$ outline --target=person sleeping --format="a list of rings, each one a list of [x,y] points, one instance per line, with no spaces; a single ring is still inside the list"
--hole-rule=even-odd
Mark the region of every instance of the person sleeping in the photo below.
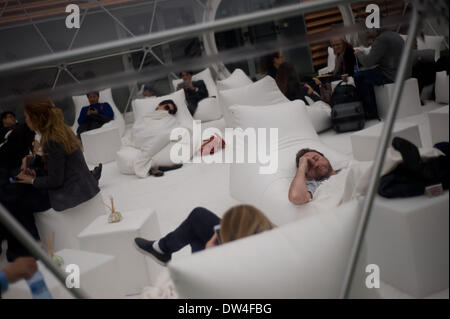
[[[139,177],[144,178],[150,175],[158,176],[163,176],[164,172],[181,167],[181,165],[177,165],[168,167],[156,167],[152,160],[154,156],[170,143],[170,134],[172,130],[180,126],[175,116],[178,110],[177,106],[173,100],[165,100],[160,102],[154,111],[147,112],[143,117],[137,119],[131,131],[130,141],[128,145],[141,150],[141,154],[135,160],[133,164],[135,173]]]

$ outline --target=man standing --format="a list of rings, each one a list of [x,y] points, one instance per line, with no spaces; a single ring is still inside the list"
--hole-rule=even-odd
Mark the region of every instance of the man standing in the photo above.
[[[80,139],[81,133],[102,127],[106,123],[114,119],[114,112],[111,106],[107,102],[99,103],[99,92],[92,92],[87,94],[90,105],[82,108],[79,116],[78,121],[79,126],[77,130],[77,134]]]
[[[192,78],[193,74],[191,71],[185,71],[180,73],[180,76],[182,79],[184,81],[177,86],[177,90],[184,89],[189,111],[193,116],[198,106],[198,103],[209,96],[205,83],[201,80],[192,82]]]
[[[289,191],[289,201],[296,205],[301,205],[307,203],[313,199],[314,193],[321,183],[337,173],[332,167],[327,158],[321,153],[312,149],[305,148],[299,151],[296,156],[296,161],[297,171],[296,175],[291,183]]]
[[[368,34],[370,38],[374,39],[370,52],[367,54],[355,48],[355,55],[362,66],[369,69],[355,73],[354,78],[355,84],[360,96],[363,101],[367,119],[379,119],[374,90],[374,86],[377,86],[394,82],[397,72],[404,45],[404,41],[398,33],[381,29],[369,29]]]

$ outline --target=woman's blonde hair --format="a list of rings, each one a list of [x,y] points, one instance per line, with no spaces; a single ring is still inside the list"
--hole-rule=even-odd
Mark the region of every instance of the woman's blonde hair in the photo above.
[[[254,207],[249,205],[239,205],[231,208],[225,213],[221,221],[221,228],[220,233],[221,241],[225,243],[262,232],[273,228],[273,225],[270,221],[261,211]]]
[[[42,138],[41,143],[42,149],[44,149],[49,140],[59,143],[68,154],[72,153],[76,150],[81,148],[81,144],[69,126],[64,123],[64,117],[62,111],[58,108],[55,107],[54,103],[50,100],[42,100],[38,102],[26,102],[24,109],[32,124],[34,129],[40,133]]]

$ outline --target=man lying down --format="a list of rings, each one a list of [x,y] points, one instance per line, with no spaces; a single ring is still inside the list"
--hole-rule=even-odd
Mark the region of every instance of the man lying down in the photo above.
[[[131,146],[140,150],[141,154],[134,160],[133,164],[135,173],[138,177],[145,178],[150,174],[158,177],[163,175],[165,171],[181,168],[182,164],[165,167],[155,167],[152,158],[170,143],[170,134],[172,130],[180,126],[175,116],[178,110],[176,105],[173,100],[163,100],[154,111],[147,112],[144,116],[136,120],[131,131],[131,135],[124,141],[124,145]]]

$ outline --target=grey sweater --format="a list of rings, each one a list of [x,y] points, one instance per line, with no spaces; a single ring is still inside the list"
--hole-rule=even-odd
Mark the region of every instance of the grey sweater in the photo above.
[[[365,67],[372,67],[378,64],[378,68],[390,79],[394,82],[404,45],[404,41],[398,33],[390,31],[382,31],[375,39],[373,43],[369,54],[366,54],[360,51],[357,55],[359,62]]]

